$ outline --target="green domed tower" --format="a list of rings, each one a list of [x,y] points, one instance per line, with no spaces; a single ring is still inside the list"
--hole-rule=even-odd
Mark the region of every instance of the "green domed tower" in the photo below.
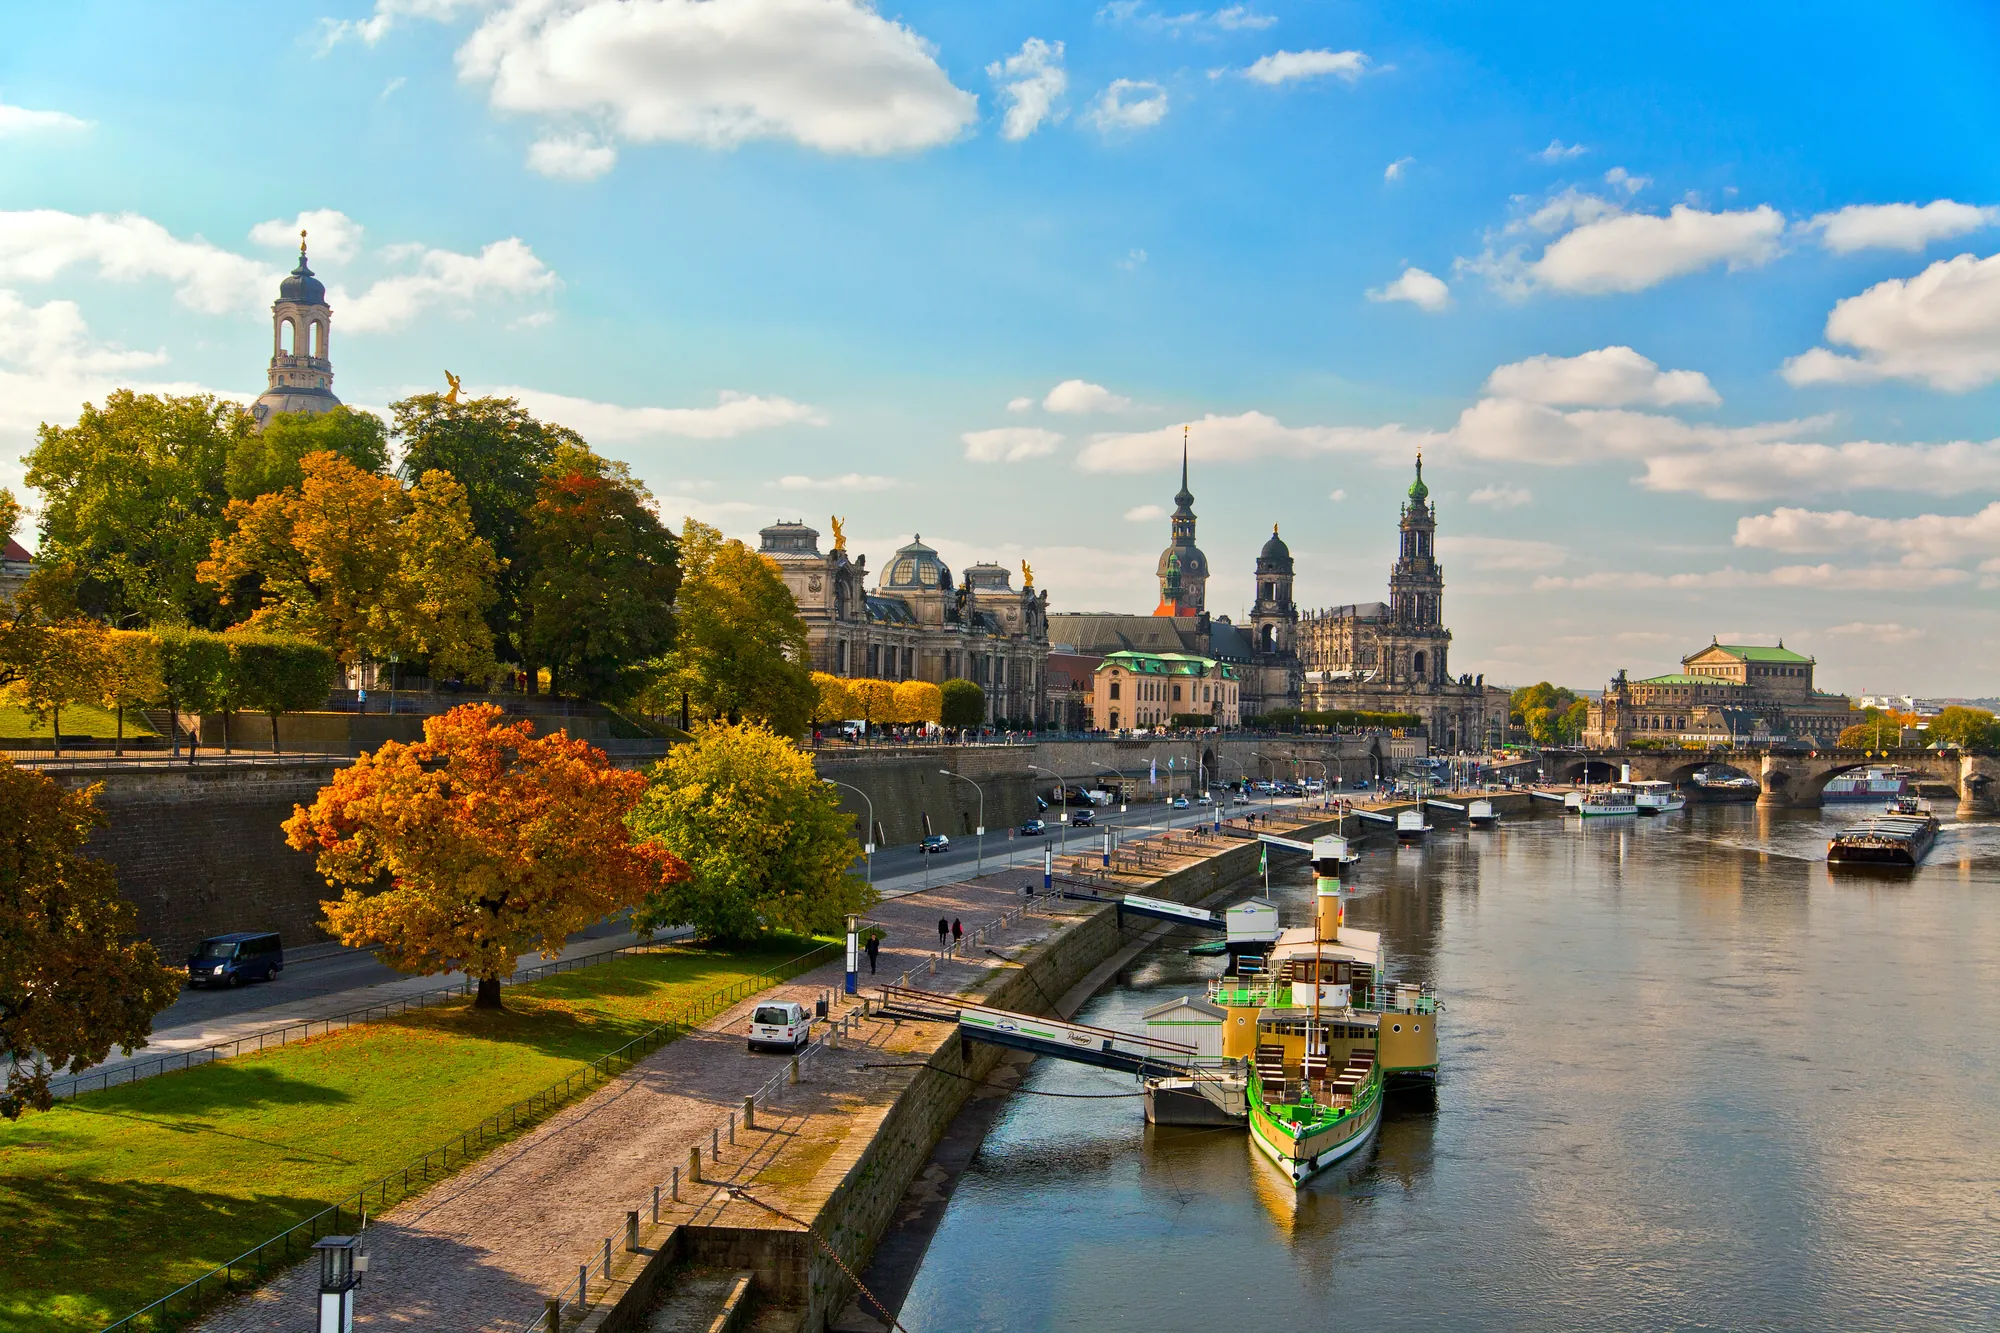
[[[1447,683],[1446,653],[1450,635],[1442,620],[1443,573],[1435,554],[1435,511],[1429,501],[1430,489],[1423,478],[1420,452],[1416,462],[1416,473],[1401,511],[1399,557],[1392,569],[1390,581],[1390,618],[1399,643],[1392,659],[1394,675],[1413,682]]]

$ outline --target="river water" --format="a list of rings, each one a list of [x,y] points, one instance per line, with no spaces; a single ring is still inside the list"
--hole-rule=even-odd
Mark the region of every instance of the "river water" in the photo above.
[[[1822,815],[1713,805],[1651,820],[1523,818],[1492,832],[1439,831],[1424,848],[1368,851],[1347,914],[1351,925],[1385,931],[1392,972],[1428,980],[1444,1001],[1442,1074],[1434,1101],[1395,1104],[1364,1159],[1294,1192],[1236,1131],[1149,1128],[1129,1078],[1042,1059],[1024,1086],[1009,1104],[960,1182],[902,1310],[910,1331],[1112,1329],[1943,1329],[2000,1327],[2000,823],[1948,827],[1922,871],[1898,879],[1829,874],[1825,837],[1863,808],[1832,806]],[[1146,954],[1080,1013],[1083,1021],[1136,1030],[1143,1009],[1199,988],[1220,962],[1186,957],[1184,941]],[[1272,890],[1299,921],[1313,892],[1304,866],[1273,866]]]

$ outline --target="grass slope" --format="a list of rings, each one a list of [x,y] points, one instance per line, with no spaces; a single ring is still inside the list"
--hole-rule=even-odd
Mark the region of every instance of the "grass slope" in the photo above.
[[[117,734],[116,714],[111,710],[85,704],[72,704],[62,710],[62,729],[64,737],[114,739]],[[24,707],[0,704],[0,739],[51,739],[52,732],[49,720],[38,721],[33,713]],[[128,709],[125,716],[124,731],[127,738],[156,735],[137,709]]]
[[[690,948],[622,959],[507,990],[507,1012],[476,1011],[464,1004],[426,1009],[269,1051],[100,1092],[0,1127],[0,1331],[22,1333],[95,1329],[192,1279],[638,1035],[683,1005],[804,953],[813,942],[780,938],[760,947],[724,952]]]

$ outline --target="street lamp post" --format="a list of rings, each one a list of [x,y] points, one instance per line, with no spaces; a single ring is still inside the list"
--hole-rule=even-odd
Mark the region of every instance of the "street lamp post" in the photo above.
[[[1322,781],[1321,806],[1324,810],[1330,786],[1330,771],[1326,762],[1306,759],[1298,762],[1306,764],[1312,764],[1322,768]]]
[[[971,779],[947,769],[940,769],[939,772],[945,776],[966,782],[974,787],[979,796],[979,820],[976,830],[976,856],[975,877],[983,873],[983,840],[984,828],[983,805],[983,788]]]
[[[828,779],[820,779],[823,783],[853,791],[860,795],[866,804],[868,812],[868,827],[864,832],[863,846],[867,872],[867,881],[872,887],[872,855],[875,849],[874,832],[875,825],[872,808],[872,800],[865,791],[852,785]]]
[[[1040,771],[1056,777],[1058,782],[1057,788],[1059,840],[1058,853],[1066,852],[1066,842],[1065,838],[1069,815],[1066,799],[1066,786],[1061,775],[1051,770],[1034,765],[1028,765],[1031,771]]]

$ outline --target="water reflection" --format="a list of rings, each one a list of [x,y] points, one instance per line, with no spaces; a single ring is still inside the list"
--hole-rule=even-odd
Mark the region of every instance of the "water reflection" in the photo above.
[[[1015,1099],[959,1187],[902,1320],[913,1331],[1371,1322],[1393,1328],[1992,1327],[2000,1317],[2000,824],[1951,825],[1923,871],[1897,879],[1827,874],[1824,840],[1857,811],[1787,812],[1728,805],[1633,821],[1518,820],[1486,832],[1439,831],[1423,848],[1368,848],[1347,919],[1383,932],[1393,971],[1430,981],[1445,998],[1444,1073],[1433,1106],[1398,1104],[1364,1158],[1295,1195],[1237,1132],[1147,1128],[1136,1100]],[[1160,998],[1197,989],[1216,964],[1162,949],[1085,1009],[1087,1021],[1127,1027]],[[1130,1090],[1117,1075],[1041,1062],[1026,1086],[1079,1093]],[[1305,871],[1274,863],[1272,893],[1299,910],[1311,893]]]

